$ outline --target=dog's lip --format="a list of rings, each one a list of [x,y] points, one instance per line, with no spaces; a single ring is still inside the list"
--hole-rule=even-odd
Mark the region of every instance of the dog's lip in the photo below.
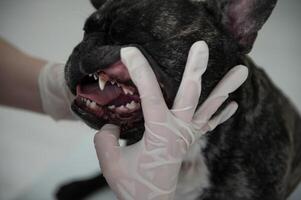
[[[98,117],[91,113],[84,110],[84,109],[77,105],[76,100],[74,100],[71,105],[71,108],[75,114],[76,114],[82,119],[91,127],[95,129],[99,129],[104,125],[107,123],[107,122],[103,120],[99,120]]]

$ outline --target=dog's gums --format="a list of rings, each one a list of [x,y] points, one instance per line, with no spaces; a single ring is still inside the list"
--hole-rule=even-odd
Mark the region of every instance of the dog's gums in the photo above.
[[[132,82],[125,66],[121,61],[118,61],[104,69],[88,75],[83,78],[77,85],[76,99],[73,104],[74,109],[94,116],[95,120],[103,121],[121,126],[124,128],[133,126],[134,123],[140,121],[142,117],[142,113],[139,95],[137,88]]]

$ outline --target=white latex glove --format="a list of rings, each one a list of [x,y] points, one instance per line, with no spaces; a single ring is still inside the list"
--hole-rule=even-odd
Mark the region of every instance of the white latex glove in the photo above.
[[[68,119],[76,119],[76,118],[71,109],[71,103],[74,97],[67,87],[64,76],[64,64],[53,63],[49,63],[41,70],[38,81],[40,94],[43,108],[44,112],[49,115],[55,120]]]
[[[118,141],[120,132],[119,127],[112,125],[107,125],[103,127],[95,137],[95,145],[97,153],[103,173],[111,188],[120,200],[158,200],[173,199],[174,197],[180,167],[184,157],[190,146],[204,134],[230,118],[236,111],[238,107],[237,103],[233,102],[228,105],[219,115],[211,119],[212,116],[228,97],[228,94],[236,90],[246,79],[248,75],[248,69],[243,66],[238,66],[229,71],[212,92],[205,102],[201,105],[199,109],[195,112],[201,91],[201,78],[206,69],[208,58],[208,48],[205,42],[197,42],[191,48],[182,81],[172,109],[169,110],[164,100],[159,86],[155,76],[147,61],[143,56],[138,49],[132,47],[121,49],[122,62],[127,66],[130,75],[133,81],[138,88],[140,95],[145,123],[145,132],[142,140],[139,142],[130,146],[120,147]]]

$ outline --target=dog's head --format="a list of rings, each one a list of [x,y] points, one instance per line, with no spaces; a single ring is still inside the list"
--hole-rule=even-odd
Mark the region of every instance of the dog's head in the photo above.
[[[190,46],[196,41],[203,40],[207,42],[210,50],[210,57],[207,71],[204,76],[203,91],[200,102],[204,99],[220,78],[232,67],[240,62],[240,57],[250,51],[259,30],[270,15],[275,5],[277,0],[210,0],[204,1],[182,0],[91,0],[97,11],[88,18],[84,27],[85,34],[83,40],[74,50],[66,66],[65,75],[67,83],[71,91],[77,96],[71,108],[90,126],[99,130],[105,123],[112,123],[122,126],[122,137],[140,138],[142,134],[143,126],[143,120],[138,91],[131,80],[126,68],[120,60],[120,51],[121,47],[135,46],[139,48],[148,60],[156,75],[168,106],[171,106],[181,79]]]

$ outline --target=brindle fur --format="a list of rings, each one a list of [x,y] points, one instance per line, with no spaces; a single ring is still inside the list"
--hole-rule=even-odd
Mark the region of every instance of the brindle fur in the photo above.
[[[251,49],[257,33],[269,16],[276,4],[276,0],[245,0],[246,5],[239,4],[240,0],[216,0],[200,1],[178,0],[96,0],[92,2],[98,10],[90,16],[85,25],[85,38],[75,49],[66,67],[66,80],[73,92],[76,84],[88,72],[92,72],[97,67],[104,66],[115,60],[119,55],[118,49],[124,46],[138,46],[150,60],[153,68],[159,67],[161,71],[170,79],[175,89],[179,86],[190,46],[196,41],[203,40],[207,42],[210,50],[210,57],[207,72],[203,75],[202,94],[198,103],[202,103],[220,79],[234,66],[240,64],[246,65],[249,70],[249,77],[242,87],[229,97],[229,101],[234,100],[238,102],[239,108],[236,114],[229,120],[205,136],[207,143],[206,149],[199,150],[205,157],[210,174],[210,187],[205,189],[198,199],[205,200],[279,200],[286,199],[299,183],[301,176],[301,119],[293,105],[268,77],[264,71],[256,66],[246,55]],[[141,123],[135,128],[128,131],[128,137],[136,140],[140,138],[143,132],[143,127]],[[239,16],[233,8],[238,5],[247,15],[243,20],[239,20]],[[83,119],[93,127],[99,128],[103,125],[95,123],[82,115]],[[173,98],[176,90],[171,90],[169,95]],[[59,194],[63,197],[64,191],[60,190]],[[59,199],[67,199],[68,195]]]

